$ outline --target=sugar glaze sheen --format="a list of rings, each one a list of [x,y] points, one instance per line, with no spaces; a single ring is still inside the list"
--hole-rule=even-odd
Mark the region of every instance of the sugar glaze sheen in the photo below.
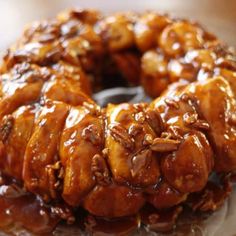
[[[49,216],[44,218],[50,227],[44,231],[51,231],[61,219],[70,224],[77,222],[78,212],[86,210],[83,214],[89,214],[99,221],[112,221],[132,216],[135,222],[157,225],[155,229],[161,231],[159,223],[165,215],[169,215],[171,224],[167,230],[171,229],[183,208],[187,206],[192,210],[205,212],[214,211],[220,207],[231,192],[231,176],[236,168],[236,147],[235,90],[236,64],[234,51],[194,22],[173,18],[153,12],[146,12],[142,14],[130,13],[118,13],[107,17],[94,10],[73,9],[59,14],[56,19],[34,23],[27,28],[21,38],[7,52],[0,67],[1,87],[0,114],[0,166],[3,177],[2,190],[13,191],[14,199],[21,198],[12,188],[30,198],[42,214],[34,217]],[[92,97],[92,93],[116,85],[134,86],[140,84],[149,96],[155,98],[152,102],[138,101],[134,103],[126,102],[99,107]],[[151,206],[155,212],[140,221],[146,209]],[[6,209],[13,203],[3,194],[2,201]],[[19,206],[30,207],[23,198],[14,211],[19,212]],[[24,216],[12,220],[21,222],[27,228]],[[41,232],[41,226],[29,228],[35,232]],[[8,215],[9,211],[3,211]]]

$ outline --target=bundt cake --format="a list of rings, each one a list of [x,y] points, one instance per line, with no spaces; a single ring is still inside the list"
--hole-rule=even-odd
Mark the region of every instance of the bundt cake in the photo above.
[[[227,46],[197,23],[152,12],[138,13],[126,12],[105,16],[94,10],[73,9],[59,14],[55,19],[33,23],[26,28],[23,35],[7,52],[3,58],[0,68],[1,97],[0,102],[0,167],[2,174],[26,190],[38,196],[45,204],[53,206],[59,203],[75,211],[80,206],[93,215],[110,219],[137,214],[147,202],[157,209],[167,209],[185,204],[196,210],[208,211],[217,209],[231,191],[229,181],[236,168],[236,58],[234,50]],[[92,94],[105,88],[124,84],[128,86],[141,85],[147,94],[154,99],[150,104],[144,102],[136,104],[125,103],[117,104],[109,104],[105,107],[100,107],[93,99]],[[216,198],[210,184],[213,174],[217,179],[219,187]],[[6,184],[3,177],[2,184]]]

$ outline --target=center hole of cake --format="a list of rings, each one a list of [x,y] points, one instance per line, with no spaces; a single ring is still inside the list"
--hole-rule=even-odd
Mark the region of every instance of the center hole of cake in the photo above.
[[[138,86],[139,87],[118,87],[106,89],[94,94],[93,98],[96,102],[98,104],[102,107],[106,107],[109,103],[117,104],[125,102],[134,103],[145,102],[149,102],[152,100],[144,92],[142,87]]]

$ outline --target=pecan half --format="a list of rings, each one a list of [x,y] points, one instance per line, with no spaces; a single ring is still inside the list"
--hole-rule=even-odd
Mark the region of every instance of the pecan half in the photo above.
[[[109,172],[106,161],[105,161],[104,157],[99,154],[95,154],[92,159],[91,169],[93,174],[94,175],[96,180],[98,183],[99,184],[103,186],[109,185],[110,181],[110,177]]]
[[[168,152],[177,150],[180,143],[180,141],[178,140],[168,139],[160,138],[156,138],[153,140],[153,144],[150,146],[151,150],[158,152]]]
[[[154,131],[157,135],[160,135],[161,133],[164,129],[164,124],[162,119],[159,113],[159,112],[152,110],[150,110],[150,109],[146,111],[146,120],[150,126]]]
[[[197,128],[195,129],[206,130],[206,131],[210,130],[210,126],[208,122],[204,120],[197,120],[193,125],[192,123],[192,127]]]
[[[0,127],[0,140],[4,142],[6,141],[12,129],[14,123],[14,119],[12,115],[7,115],[5,116],[4,116],[1,122]]]
[[[110,133],[114,140],[115,140],[121,144],[123,146],[128,149],[133,149],[134,145],[134,144],[130,136],[125,128],[119,124],[110,124],[109,127]]]

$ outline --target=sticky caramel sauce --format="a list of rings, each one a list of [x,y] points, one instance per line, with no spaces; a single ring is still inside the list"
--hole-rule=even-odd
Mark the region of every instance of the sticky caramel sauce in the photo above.
[[[40,233],[40,234],[52,231],[60,220],[59,216],[50,207],[45,205],[40,198],[23,190],[20,184],[11,179],[1,177],[2,183],[0,187],[0,227],[3,231],[7,232],[11,231],[13,227],[16,228],[24,228],[34,233]]]
[[[188,208],[180,206],[161,211],[154,208],[150,205],[145,205],[140,212],[140,213],[134,216],[120,218],[111,220],[93,216],[84,210],[80,208],[73,212],[75,220],[71,226],[68,221],[62,220],[64,212],[64,219],[66,212],[64,208],[45,204],[39,197],[25,191],[21,184],[12,179],[10,179],[5,176],[1,177],[0,190],[0,236],[2,231],[7,235],[30,235],[28,236],[39,235],[45,236],[52,235],[56,236],[65,235],[92,235],[106,236],[111,235],[118,235],[122,236],[127,235],[148,235],[152,232],[165,233],[177,235],[187,235],[197,230],[201,227],[201,223],[207,215],[205,214],[195,214]]]

